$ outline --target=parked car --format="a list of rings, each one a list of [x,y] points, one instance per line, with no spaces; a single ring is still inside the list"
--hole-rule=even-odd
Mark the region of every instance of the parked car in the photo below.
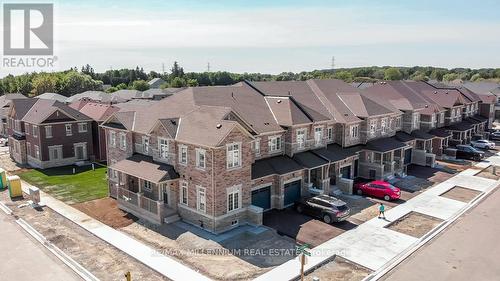
[[[457,159],[468,159],[476,161],[479,161],[484,158],[484,152],[480,151],[473,147],[469,145],[457,145],[456,148],[457,149],[456,156]]]
[[[359,195],[363,195],[363,194],[379,198],[382,198],[387,201],[400,199],[401,193],[400,189],[394,186],[387,182],[383,181],[373,181],[366,183],[359,183],[354,186],[354,192]]]
[[[345,202],[341,200],[331,196],[325,195],[320,195],[315,197],[307,198],[303,198],[295,203],[295,205],[297,212],[302,213],[321,219],[326,223],[329,224],[333,222],[339,222],[347,219],[350,213],[350,209]]]
[[[490,132],[489,139],[492,140],[500,140],[500,132],[492,132],[491,134]]]
[[[491,149],[495,148],[495,143],[484,139],[479,139],[481,140],[471,141],[471,144],[473,147],[485,149]]]

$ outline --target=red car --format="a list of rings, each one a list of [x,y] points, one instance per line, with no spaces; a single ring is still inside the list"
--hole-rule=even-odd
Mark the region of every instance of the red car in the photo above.
[[[389,183],[384,181],[373,181],[366,183],[360,183],[355,185],[354,190],[358,195],[363,195],[363,194],[375,197],[382,198],[387,201],[399,199],[401,195],[401,192],[399,188],[395,187]]]

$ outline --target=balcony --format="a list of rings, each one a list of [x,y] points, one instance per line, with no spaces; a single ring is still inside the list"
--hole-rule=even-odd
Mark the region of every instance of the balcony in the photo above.
[[[162,224],[162,218],[169,214],[172,210],[165,206],[164,202],[159,200],[153,200],[139,193],[134,192],[127,189],[122,185],[116,184],[110,187],[110,195],[116,195],[120,208],[137,216],[157,224]]]

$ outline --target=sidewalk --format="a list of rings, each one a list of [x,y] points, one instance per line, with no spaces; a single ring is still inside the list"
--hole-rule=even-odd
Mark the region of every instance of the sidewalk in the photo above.
[[[168,278],[174,280],[211,280],[194,270],[160,253],[158,253],[153,249],[122,233],[94,219],[87,215],[41,191],[41,203],[49,207],[61,215],[72,221],[81,227],[103,240],[129,255],[156,271]],[[22,188],[25,193],[29,193],[30,184],[23,181]]]
[[[477,169],[468,169],[426,191],[402,204],[391,209],[386,212],[387,221],[375,218],[322,244],[315,248],[311,249],[312,256],[308,258],[305,270],[311,269],[319,265],[335,255],[340,256],[360,265],[375,271],[382,269],[394,259],[406,252],[426,237],[417,238],[385,228],[390,223],[413,211],[439,218],[445,222],[455,219],[454,217],[472,206],[474,201],[467,203],[439,196],[457,185],[482,192],[486,195],[497,187],[500,181],[473,176],[480,172],[480,168],[485,168],[491,165],[500,165],[500,156],[495,155],[476,165]],[[299,259],[297,258],[279,266],[255,279],[256,280],[290,280],[297,277],[300,266]]]

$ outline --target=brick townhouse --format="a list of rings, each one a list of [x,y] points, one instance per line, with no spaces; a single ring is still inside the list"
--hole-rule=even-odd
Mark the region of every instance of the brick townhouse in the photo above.
[[[106,133],[110,196],[118,200],[120,208],[157,224],[173,222],[179,218],[212,232],[219,233],[244,223],[261,224],[263,212],[270,209],[282,209],[301,197],[311,194],[330,194],[337,188],[347,193],[352,192],[353,179],[357,177],[382,179],[404,174],[408,164],[431,165],[452,134],[454,126],[470,124],[473,133],[481,133],[486,122],[478,115],[481,99],[469,93],[465,94],[456,89],[442,89],[423,82],[386,83],[363,89],[357,89],[339,80],[310,80],[306,81],[243,82],[230,86],[202,87],[188,88],[146,107],[124,108],[110,116],[101,126]],[[433,148],[434,139],[440,140],[440,146]],[[441,100],[434,96],[445,96]]]
[[[17,163],[38,168],[46,168],[69,165],[88,160],[93,160],[93,150],[91,124],[92,120],[87,116],[60,102],[52,100],[36,99],[13,99],[7,114],[7,121],[10,151],[10,155]]]
[[[26,99],[27,97],[21,94],[17,93],[12,93],[14,94],[5,94],[1,96],[0,97],[0,116],[1,120],[0,125],[0,136],[5,137],[9,136],[8,135],[7,129],[7,115],[13,99]]]

